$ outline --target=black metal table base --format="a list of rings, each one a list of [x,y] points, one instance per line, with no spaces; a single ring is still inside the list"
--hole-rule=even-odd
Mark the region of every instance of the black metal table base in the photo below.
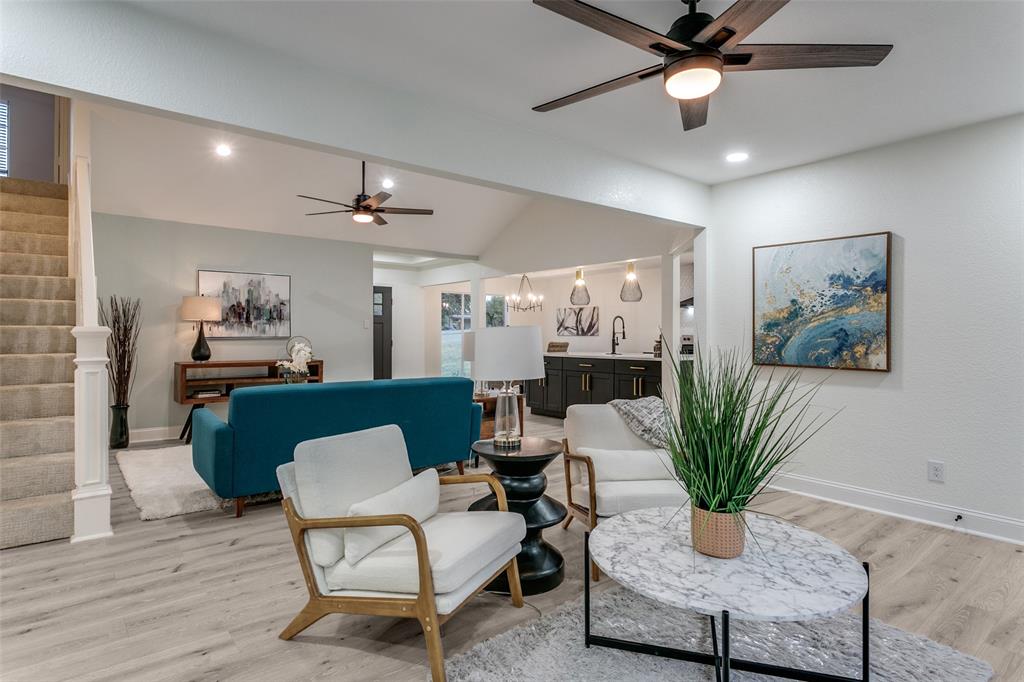
[[[584,558],[584,608],[585,612],[584,633],[585,647],[598,646],[715,666],[717,682],[729,682],[731,670],[740,670],[789,679],[810,682],[867,682],[870,678],[870,643],[869,610],[870,574],[868,562],[862,564],[868,577],[869,585],[862,602],[862,668],[861,677],[856,678],[735,658],[730,655],[729,611],[721,611],[721,652],[719,646],[715,616],[709,616],[713,653],[692,651],[591,634],[590,586],[591,580],[589,542],[589,533],[585,533]]]
[[[196,403],[191,406],[191,408],[185,423],[179,436],[179,440],[185,440],[186,444],[190,444],[192,439],[192,425],[194,412],[198,409],[205,407],[205,404],[200,403]]]

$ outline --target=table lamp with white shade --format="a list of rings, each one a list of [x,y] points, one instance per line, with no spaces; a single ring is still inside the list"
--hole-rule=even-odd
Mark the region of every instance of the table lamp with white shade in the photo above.
[[[478,380],[503,382],[495,407],[495,427],[494,444],[499,447],[516,448],[520,445],[522,435],[519,426],[518,400],[510,385],[510,381],[539,379],[545,376],[540,326],[510,326],[479,329],[475,332],[473,377]]]
[[[474,381],[474,397],[478,397],[484,394],[482,382],[476,377],[475,366],[475,331],[465,331],[462,337],[462,361],[470,363],[470,376]]]
[[[198,362],[210,360],[211,351],[205,337],[204,328],[204,321],[221,322],[221,302],[219,298],[199,296],[187,296],[182,298],[181,315],[183,321],[199,322],[199,332],[191,353],[192,360]]]

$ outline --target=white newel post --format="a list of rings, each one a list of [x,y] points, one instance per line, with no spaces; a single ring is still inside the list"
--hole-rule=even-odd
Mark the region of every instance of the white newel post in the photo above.
[[[111,330],[98,326],[77,326],[71,330],[76,340],[75,375],[75,488],[72,494],[74,506],[74,532],[71,542],[95,539],[112,535],[110,516],[111,488],[109,482],[108,386],[106,342]]]

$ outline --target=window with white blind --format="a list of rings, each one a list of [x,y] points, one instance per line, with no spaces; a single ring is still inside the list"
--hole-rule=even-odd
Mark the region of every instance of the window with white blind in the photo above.
[[[0,100],[0,177],[8,177],[9,140],[8,111],[8,102],[5,100]]]

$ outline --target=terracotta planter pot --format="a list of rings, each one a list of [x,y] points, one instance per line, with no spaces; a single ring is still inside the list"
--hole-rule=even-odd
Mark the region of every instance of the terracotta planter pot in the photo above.
[[[729,559],[737,557],[743,553],[745,541],[745,525],[742,520],[743,512],[738,515],[707,511],[691,505],[691,533],[694,549],[702,554],[718,558]]]

